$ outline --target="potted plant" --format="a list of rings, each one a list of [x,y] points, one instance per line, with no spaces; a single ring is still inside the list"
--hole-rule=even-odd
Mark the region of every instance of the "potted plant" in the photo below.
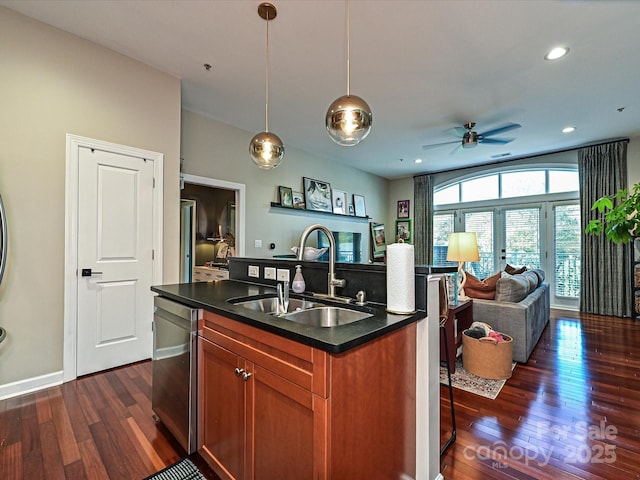
[[[616,194],[602,197],[593,203],[591,210],[597,210],[601,218],[590,220],[584,232],[588,235],[599,235],[604,231],[607,240],[616,243],[620,243],[627,244],[633,235],[640,234],[640,217],[639,213],[640,209],[640,183],[636,183],[632,188],[631,192],[627,189],[620,189]]]

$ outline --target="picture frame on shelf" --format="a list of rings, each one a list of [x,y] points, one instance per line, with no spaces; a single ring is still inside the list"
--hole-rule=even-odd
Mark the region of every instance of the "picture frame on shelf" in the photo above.
[[[301,192],[296,191],[292,191],[292,193],[293,207],[297,209],[305,209],[305,205],[304,194]]]
[[[397,218],[401,219],[404,218],[408,218],[410,217],[409,210],[410,204],[410,200],[401,200],[397,202]]]
[[[353,216],[355,215],[354,211],[354,207],[352,203],[349,203],[348,206],[348,214],[349,216]]]
[[[335,189],[332,190],[333,213],[340,214],[347,214],[348,203],[347,196],[347,192]]]
[[[405,243],[412,243],[411,219],[404,219],[402,220],[396,220],[396,243],[401,241]]]
[[[281,206],[291,208],[294,206],[292,189],[289,187],[279,186],[279,199]]]
[[[371,222],[370,224],[372,243],[372,247],[373,259],[377,258],[384,257],[386,249],[386,245],[385,230],[384,224]]]
[[[306,210],[322,211],[327,212],[333,212],[331,186],[329,182],[303,177],[303,181],[305,201]]]
[[[353,194],[353,198],[354,212],[355,216],[360,217],[366,217],[365,197],[361,195],[357,194]]]

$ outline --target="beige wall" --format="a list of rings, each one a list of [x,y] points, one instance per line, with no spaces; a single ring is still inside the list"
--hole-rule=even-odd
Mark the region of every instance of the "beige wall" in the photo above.
[[[165,155],[164,281],[175,281],[178,277],[178,184],[180,128],[180,83],[178,79],[99,46],[0,7],[0,192],[3,196],[9,224],[9,256],[4,280],[0,288],[0,325],[8,330],[8,337],[0,346],[0,385],[61,371],[63,354],[63,301],[65,162],[65,135],[69,133],[160,152]]]
[[[261,170],[254,165],[249,157],[248,145],[255,132],[248,132],[222,123],[202,115],[184,110],[182,114],[182,141],[181,154],[184,160],[183,173],[246,184],[247,205],[246,212],[246,244],[245,256],[262,258],[291,253],[290,248],[299,243],[300,236],[305,227],[314,223],[321,223],[334,231],[359,232],[363,234],[363,255],[368,259],[369,226],[367,221],[340,218],[335,216],[316,214],[302,210],[286,210],[271,208],[270,202],[278,202],[278,185],[291,187],[295,190],[302,191],[302,176],[328,181],[333,188],[353,193],[364,195],[367,213],[375,222],[386,221],[388,197],[388,180],[356,169],[320,158],[287,145],[285,138],[285,157],[281,166],[269,171]],[[254,248],[255,240],[262,240],[262,248]],[[272,250],[267,249],[270,243],[275,243],[276,248]]]

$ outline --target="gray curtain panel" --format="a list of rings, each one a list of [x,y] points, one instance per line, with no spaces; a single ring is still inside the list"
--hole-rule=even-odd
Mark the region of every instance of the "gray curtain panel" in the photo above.
[[[580,310],[587,313],[618,316],[630,316],[632,303],[630,270],[629,245],[618,245],[607,241],[604,234],[597,236],[588,236],[583,233],[581,237],[582,259]],[[583,232],[588,222],[597,216],[590,208],[596,200],[606,195],[616,194],[619,189],[627,187],[627,140],[582,148],[578,152],[578,163],[580,186],[581,227]]]
[[[433,261],[433,216],[434,212],[433,205],[433,183],[431,175],[422,175],[414,177],[414,237],[415,263],[418,265],[430,265]]]

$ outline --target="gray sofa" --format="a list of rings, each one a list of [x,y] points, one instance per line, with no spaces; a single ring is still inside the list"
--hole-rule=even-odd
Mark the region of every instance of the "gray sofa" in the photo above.
[[[549,320],[550,314],[550,291],[549,284],[544,282],[544,274],[538,276],[537,284],[532,284],[528,288],[521,286],[527,281],[517,277],[527,277],[523,273],[499,279],[496,286],[496,300],[473,299],[473,320],[489,324],[495,331],[507,334],[513,338],[513,360],[522,363],[527,362]],[[518,301],[503,301],[504,298],[509,298],[509,294],[517,298],[524,294],[524,298]],[[505,296],[505,290],[510,291]],[[523,294],[524,287],[527,291]]]

